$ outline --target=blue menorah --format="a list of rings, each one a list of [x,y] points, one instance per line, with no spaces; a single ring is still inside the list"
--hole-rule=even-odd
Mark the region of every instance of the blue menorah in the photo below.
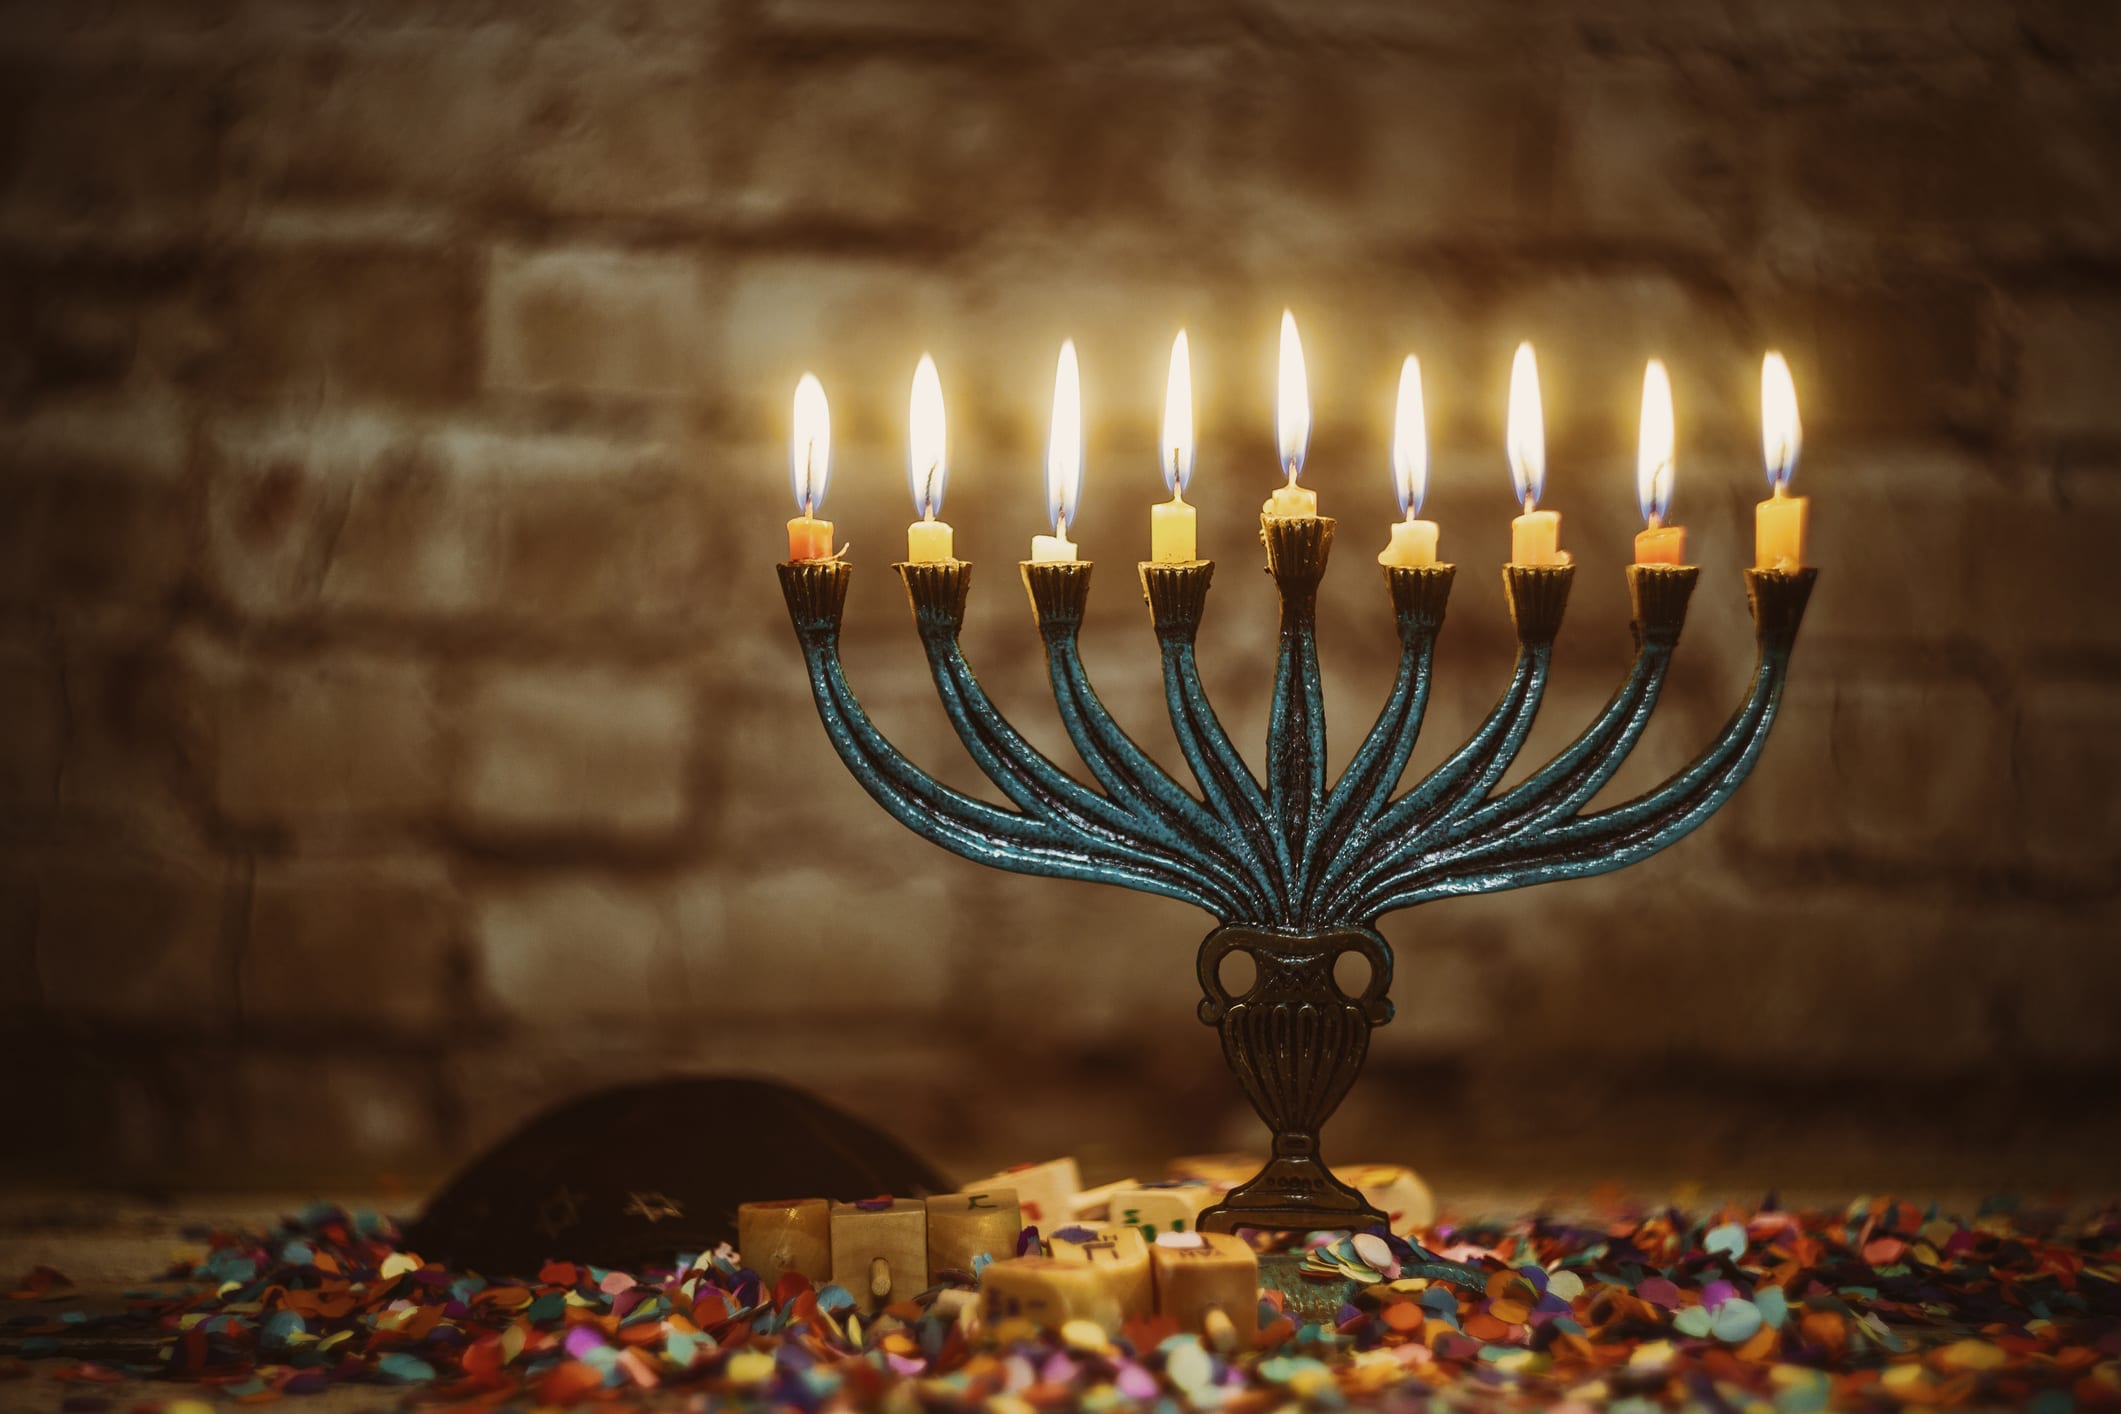
[[[1086,562],[1022,564],[1063,726],[1098,786],[1080,781],[1032,747],[978,686],[959,644],[972,568],[963,560],[898,564],[944,711],[976,763],[1015,807],[1005,809],[946,787],[895,749],[865,715],[842,671],[838,640],[852,568],[841,559],[786,562],[778,570],[819,711],[834,747],[862,786],[901,823],[959,856],[1009,871],[1100,882],[1189,901],[1219,920],[1198,951],[1201,1020],[1219,1028],[1226,1060],[1274,1137],[1270,1162],[1201,1218],[1203,1228],[1352,1228],[1386,1220],[1321,1161],[1318,1131],[1356,1080],[1372,1029],[1390,1020],[1391,950],[1374,926],[1383,914],[1433,900],[1595,875],[1627,866],[1671,845],[1724,805],[1751,769],[1773,724],[1815,569],[1745,571],[1759,654],[1749,693],[1716,741],[1672,778],[1621,805],[1585,812],[1640,739],[1664,684],[1699,571],[1689,566],[1633,565],[1626,571],[1638,653],[1612,701],[1575,740],[1517,786],[1497,791],[1535,721],[1575,568],[1507,565],[1502,573],[1519,647],[1501,699],[1468,741],[1420,781],[1395,795],[1423,719],[1454,566],[1383,569],[1403,649],[1395,682],[1378,718],[1338,782],[1327,782],[1315,601],[1334,535],[1332,518],[1262,516],[1262,535],[1282,606],[1264,781],[1253,775],[1214,714],[1200,680],[1194,647],[1214,566],[1210,561],[1139,566],[1160,653],[1169,716],[1198,792],[1182,786],[1117,726],[1091,687],[1077,645],[1093,567]],[[1335,963],[1350,952],[1368,960],[1369,982],[1352,996],[1335,981]],[[1220,975],[1230,953],[1250,955],[1254,979],[1234,996]]]

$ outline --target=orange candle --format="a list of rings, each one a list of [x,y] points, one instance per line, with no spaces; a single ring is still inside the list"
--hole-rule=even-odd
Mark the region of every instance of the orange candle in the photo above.
[[[1808,500],[1788,493],[1801,449],[1802,433],[1794,386],[1787,364],[1779,353],[1771,352],[1764,357],[1762,375],[1762,420],[1764,465],[1772,496],[1756,508],[1756,569],[1794,570],[1804,567],[1808,530]]]
[[[1675,472],[1675,439],[1672,400],[1668,375],[1662,362],[1652,358],[1645,370],[1637,470],[1639,504],[1648,528],[1635,537],[1635,563],[1683,565],[1685,554],[1685,533],[1682,527],[1666,524],[1672,497]]]
[[[792,489],[801,514],[787,522],[790,562],[834,559],[833,524],[813,516],[823,498],[829,471],[830,431],[829,408],[820,382],[807,371],[799,381],[794,400],[794,436],[791,448]]]

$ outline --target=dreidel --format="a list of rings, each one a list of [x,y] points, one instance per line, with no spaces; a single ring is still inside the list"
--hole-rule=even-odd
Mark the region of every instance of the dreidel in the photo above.
[[[1214,1202],[1217,1191],[1206,1182],[1191,1180],[1174,1180],[1163,1182],[1140,1184],[1111,1193],[1106,1221],[1136,1228],[1150,1242],[1166,1232],[1193,1231],[1199,1213]]]
[[[1042,1234],[1069,1221],[1073,1217],[1074,1201],[1081,1188],[1080,1172],[1074,1157],[1063,1157],[1039,1163],[1018,1165],[1001,1173],[960,1186],[967,1193],[1013,1190],[1019,1203],[1023,1224],[1040,1228]]]
[[[928,1288],[926,1204],[917,1200],[880,1198],[832,1205],[830,1225],[833,1282],[851,1292],[862,1315],[870,1315],[882,1307],[914,1296]]]
[[[1048,1249],[1054,1260],[1091,1266],[1118,1302],[1124,1318],[1151,1315],[1154,1308],[1154,1287],[1147,1241],[1137,1229],[1107,1223],[1099,1224],[1075,1224],[1055,1230],[1048,1242]]]
[[[1238,1341],[1249,1346],[1257,1334],[1259,1263],[1255,1251],[1241,1239],[1233,1234],[1187,1232],[1161,1234],[1150,1248],[1158,1314],[1175,1319],[1183,1330],[1207,1334],[1209,1312],[1220,1311],[1235,1329]]]
[[[830,1204],[822,1198],[742,1203],[738,1211],[738,1252],[744,1264],[760,1275],[769,1293],[783,1274],[795,1271],[819,1286],[832,1278]]]
[[[1120,1302],[1097,1271],[1088,1264],[1030,1255],[991,1263],[981,1270],[982,1328],[1001,1334],[1006,1323],[1021,1320],[1043,1328],[1058,1329],[1071,1320],[1090,1320],[1110,1335],[1118,1334],[1125,1315]]]
[[[931,1275],[945,1271],[971,1271],[980,1256],[995,1260],[1014,1257],[1022,1224],[1018,1202],[1013,1189],[997,1189],[988,1191],[930,1196],[926,1201],[928,1268]]]
[[[1354,1164],[1336,1166],[1336,1175],[1357,1189],[1369,1204],[1388,1215],[1390,1231],[1405,1236],[1433,1223],[1436,1215],[1435,1202],[1430,1189],[1417,1173],[1405,1166],[1394,1164]]]

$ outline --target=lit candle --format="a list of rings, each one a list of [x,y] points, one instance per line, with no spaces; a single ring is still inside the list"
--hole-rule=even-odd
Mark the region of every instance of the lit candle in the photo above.
[[[1292,312],[1284,310],[1280,334],[1276,426],[1281,460],[1287,483],[1273,493],[1262,509],[1265,515],[1284,518],[1317,517],[1317,494],[1297,485],[1308,443],[1311,418],[1306,374],[1301,346]]]
[[[800,515],[787,523],[790,562],[834,559],[832,522],[815,518],[813,513],[822,502],[828,478],[830,442],[829,409],[822,385],[807,371],[798,382],[793,405],[794,434],[791,449],[791,483]]]
[[[1049,515],[1055,534],[1034,536],[1031,557],[1034,562],[1071,562],[1077,559],[1076,546],[1067,539],[1067,525],[1074,519],[1080,492],[1083,467],[1079,372],[1073,341],[1063,341],[1058,363],[1046,466],[1046,485]]]
[[[1172,500],[1152,507],[1152,562],[1161,564],[1194,562],[1197,558],[1196,517],[1194,508],[1183,499],[1194,464],[1193,410],[1188,341],[1182,329],[1174,340],[1169,367],[1161,443],[1161,467]]]
[[[938,519],[947,475],[944,409],[939,379],[932,359],[924,352],[916,371],[911,392],[909,426],[909,481],[918,518],[908,529],[908,560],[912,563],[953,561],[953,528]]]
[[[1685,560],[1685,533],[1682,527],[1664,524],[1670,509],[1675,475],[1675,439],[1671,389],[1666,369],[1660,360],[1651,359],[1646,366],[1641,415],[1637,478],[1639,504],[1648,528],[1635,537],[1635,563],[1644,565],[1655,564],[1681,565]]]
[[[1411,568],[1437,564],[1438,524],[1416,518],[1425,497],[1428,470],[1424,406],[1418,359],[1410,354],[1403,362],[1397,397],[1392,465],[1394,483],[1403,520],[1391,528],[1390,545],[1378,556],[1379,564]]]
[[[1758,505],[1756,515],[1756,569],[1796,570],[1804,566],[1807,543],[1808,500],[1787,494],[1801,450],[1802,432],[1794,386],[1787,364],[1778,352],[1765,355],[1762,372],[1762,422],[1764,465],[1773,495]]]
[[[1506,448],[1515,490],[1524,512],[1513,521],[1512,564],[1527,566],[1553,566],[1569,564],[1569,556],[1558,548],[1559,513],[1536,510],[1545,475],[1543,416],[1535,357],[1529,341],[1518,345],[1513,363],[1507,419]]]

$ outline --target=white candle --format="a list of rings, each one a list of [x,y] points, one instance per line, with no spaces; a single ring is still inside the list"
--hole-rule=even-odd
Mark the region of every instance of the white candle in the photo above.
[[[1077,560],[1076,546],[1067,539],[1067,527],[1075,517],[1080,494],[1083,467],[1079,370],[1073,341],[1064,341],[1058,361],[1046,466],[1046,486],[1049,517],[1054,527],[1054,534],[1034,536],[1031,557],[1034,562],[1060,562]]]
[[[1263,507],[1264,514],[1276,517],[1314,517],[1318,514],[1316,493],[1297,484],[1307,449],[1311,420],[1306,371],[1300,341],[1292,311],[1284,310],[1280,333],[1276,426],[1281,462],[1287,480],[1284,486],[1276,490]]]

